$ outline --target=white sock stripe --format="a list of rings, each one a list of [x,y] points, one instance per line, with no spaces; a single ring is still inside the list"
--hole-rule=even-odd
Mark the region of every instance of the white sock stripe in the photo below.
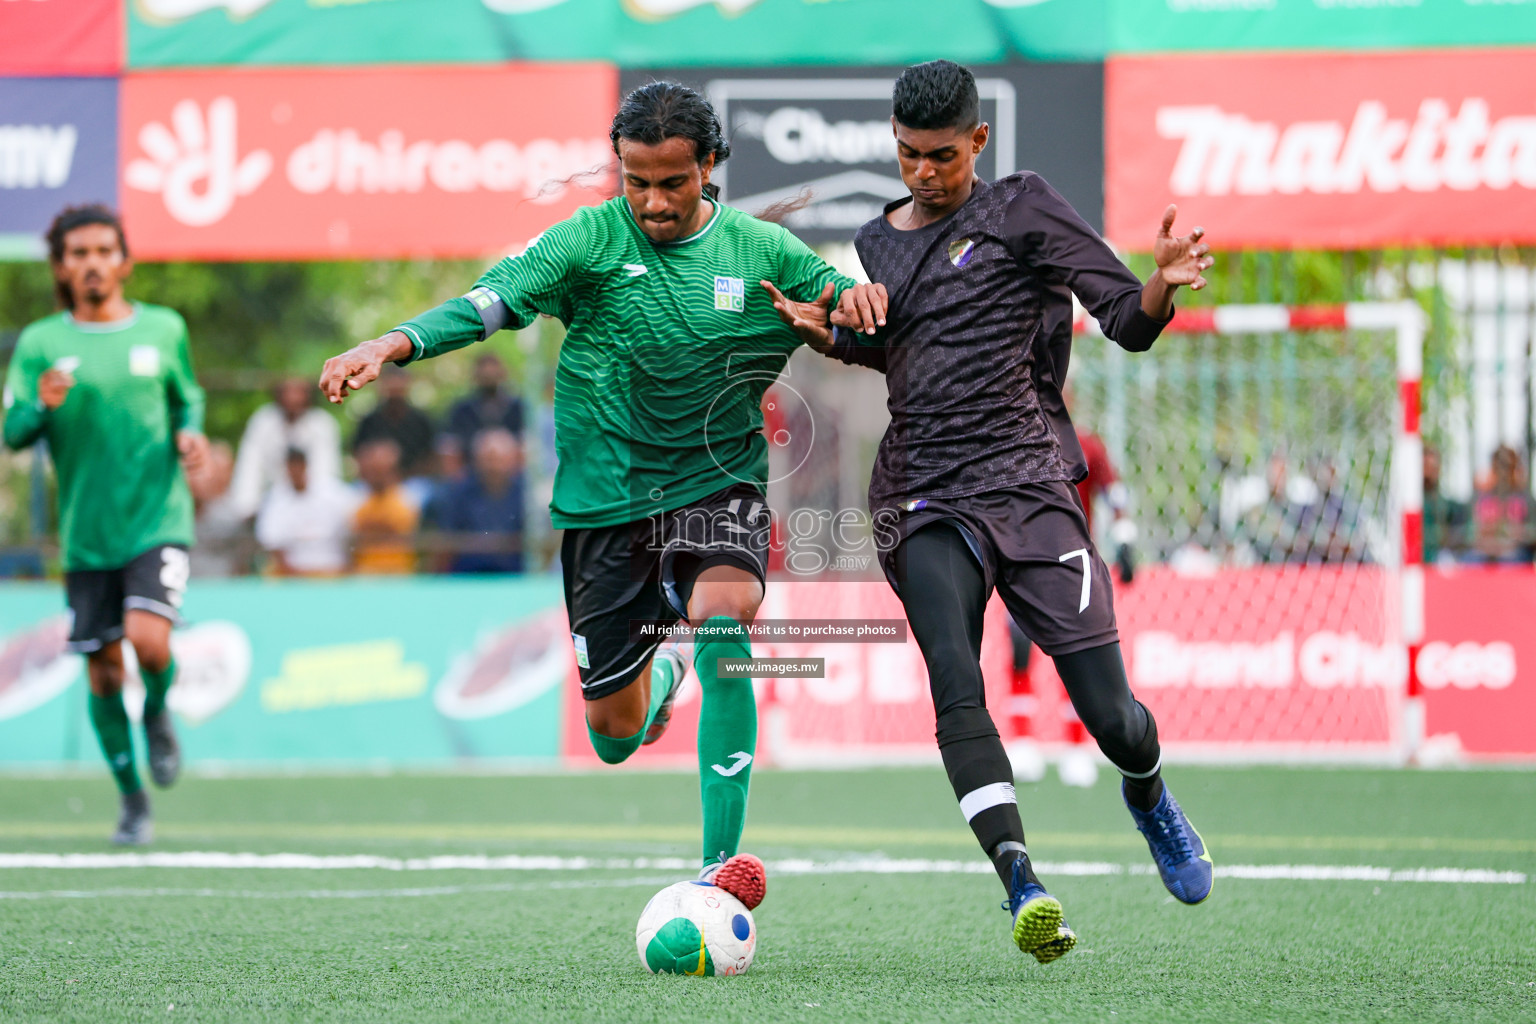
[[[967,793],[959,802],[961,811],[968,822],[981,812],[994,806],[1017,803],[1015,787],[1012,783],[1000,782],[986,785]]]
[[[1144,773],[1136,773],[1127,771],[1117,766],[1117,769],[1124,777],[1132,779],[1143,779],[1150,778],[1160,772],[1161,762],[1160,757],[1152,769]]]

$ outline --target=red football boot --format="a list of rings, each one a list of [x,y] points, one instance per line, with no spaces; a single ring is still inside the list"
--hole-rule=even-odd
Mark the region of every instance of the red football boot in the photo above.
[[[756,909],[763,900],[766,889],[766,872],[762,860],[750,854],[738,853],[720,864],[712,865],[701,872],[701,880],[711,883],[731,894],[750,910]]]

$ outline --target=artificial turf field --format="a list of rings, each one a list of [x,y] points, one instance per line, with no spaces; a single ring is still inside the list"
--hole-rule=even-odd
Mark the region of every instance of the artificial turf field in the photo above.
[[[744,977],[649,976],[634,951],[633,924],[651,892],[690,873],[668,859],[696,857],[697,807],[693,776],[611,771],[593,775],[190,778],[155,799],[159,839],[151,851],[318,855],[311,867],[22,867],[14,854],[114,853],[105,843],[116,803],[106,778],[0,779],[0,1020],[377,1021],[1107,1021],[1536,1021],[1536,772],[1170,768],[1168,779],[1208,842],[1221,875],[1206,905],[1178,906],[1144,870],[1149,860],[1107,776],[1087,791],[1048,782],[1019,788],[1033,855],[1081,939],[1074,953],[1044,968],[1011,946],[996,876],[959,870],[980,859],[939,767],[830,773],[758,772],[745,846],[770,862],[756,963]],[[1374,867],[1361,878],[1252,878],[1262,865]],[[1418,868],[1470,870],[1479,881],[1409,881]],[[476,855],[514,860],[457,861],[458,868],[425,858]],[[628,866],[578,867],[578,858],[618,859]],[[338,867],[342,855],[366,855],[374,866]]]

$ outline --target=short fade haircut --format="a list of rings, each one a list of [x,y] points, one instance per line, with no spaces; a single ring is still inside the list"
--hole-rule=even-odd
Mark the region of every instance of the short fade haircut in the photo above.
[[[908,67],[896,80],[893,90],[893,114],[897,122],[909,128],[920,129],[951,128],[965,130],[978,126],[980,119],[979,96],[974,77],[970,69],[948,60],[936,60]]]
[[[63,261],[66,235],[79,228],[94,225],[103,225],[111,228],[115,231],[122,254],[126,260],[130,254],[121,218],[115,211],[102,204],[85,204],[66,207],[53,219],[44,236],[51,264],[58,265]],[[63,309],[74,309],[74,298],[67,284],[55,281],[56,298]]]

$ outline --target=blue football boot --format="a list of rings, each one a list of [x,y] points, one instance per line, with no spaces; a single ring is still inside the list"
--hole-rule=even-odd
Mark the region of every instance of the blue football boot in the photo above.
[[[1021,951],[1032,954],[1040,963],[1049,963],[1071,951],[1077,940],[1075,933],[1064,923],[1061,903],[1039,885],[1028,881],[1024,872],[1025,859],[1021,857],[1014,862],[1010,889],[1012,894],[1001,906],[1013,914],[1012,936]]]
[[[1151,811],[1143,812],[1126,803],[1137,828],[1147,841],[1154,862],[1164,885],[1175,898],[1186,904],[1198,904],[1210,895],[1213,879],[1213,865],[1205,844],[1165,784],[1161,799]],[[1124,785],[1122,781],[1122,796],[1124,800]]]

